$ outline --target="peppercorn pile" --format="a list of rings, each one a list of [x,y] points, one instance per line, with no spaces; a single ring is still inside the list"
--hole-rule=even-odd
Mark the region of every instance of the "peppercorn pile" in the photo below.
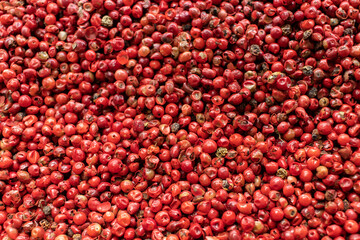
[[[360,24],[360,0],[275,0],[271,1],[233,0],[89,0],[9,0],[0,2],[0,240],[113,240],[117,239],[190,240],[196,239],[217,240],[299,240],[359,240],[360,202]]]

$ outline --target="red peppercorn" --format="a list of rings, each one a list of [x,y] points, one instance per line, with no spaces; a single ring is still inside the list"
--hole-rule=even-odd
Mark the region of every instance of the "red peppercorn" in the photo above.
[[[359,1],[315,0],[308,2],[275,0],[271,2],[249,1],[134,1],[95,0],[82,2],[38,0],[21,4],[11,1],[0,7],[0,193],[0,239],[7,239],[127,239],[300,239],[358,239],[358,222],[360,183],[358,169],[360,161],[359,86],[360,37],[357,25]]]
[[[281,221],[284,217],[284,211],[283,213],[282,209],[275,207],[276,208],[272,208],[270,212],[270,216],[272,220],[277,221]]]

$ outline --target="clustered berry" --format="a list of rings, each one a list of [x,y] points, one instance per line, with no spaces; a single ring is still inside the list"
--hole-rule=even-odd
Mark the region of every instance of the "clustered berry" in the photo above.
[[[360,0],[87,0],[0,0],[0,240],[148,240],[356,240],[360,240]]]

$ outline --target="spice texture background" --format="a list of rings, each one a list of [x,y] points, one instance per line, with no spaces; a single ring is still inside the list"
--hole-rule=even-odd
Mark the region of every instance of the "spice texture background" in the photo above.
[[[263,1],[241,0],[141,0],[1,0],[0,5],[0,240],[139,240],[143,239],[162,240],[360,240],[359,226],[360,202],[360,81],[360,0],[283,0]]]

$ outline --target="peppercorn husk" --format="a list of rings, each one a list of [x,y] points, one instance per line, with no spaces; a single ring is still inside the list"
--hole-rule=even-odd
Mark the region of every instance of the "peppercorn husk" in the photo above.
[[[105,15],[107,16],[103,16],[101,20],[101,25],[105,27],[108,27],[109,28],[113,26],[113,19],[109,16]]]

